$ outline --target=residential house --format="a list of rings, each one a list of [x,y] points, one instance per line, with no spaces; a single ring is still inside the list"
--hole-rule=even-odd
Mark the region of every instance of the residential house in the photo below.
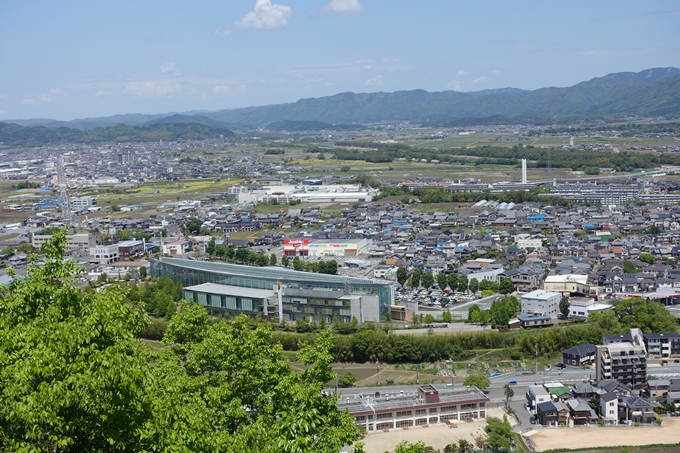
[[[564,364],[578,367],[589,365],[595,360],[596,346],[589,343],[584,343],[565,350],[562,353],[562,361]]]

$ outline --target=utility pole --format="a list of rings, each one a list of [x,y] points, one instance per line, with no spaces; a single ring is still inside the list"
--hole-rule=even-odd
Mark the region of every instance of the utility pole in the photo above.
[[[538,345],[536,342],[535,347],[535,374],[539,373],[538,372]]]
[[[380,364],[379,360],[376,360],[376,365],[378,377],[378,387],[380,384]]]

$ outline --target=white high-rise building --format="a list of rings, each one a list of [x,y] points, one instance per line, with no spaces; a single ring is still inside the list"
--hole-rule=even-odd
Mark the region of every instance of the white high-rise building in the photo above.
[[[523,159],[521,160],[522,164],[522,184],[526,184],[527,182],[527,172],[526,159]]]

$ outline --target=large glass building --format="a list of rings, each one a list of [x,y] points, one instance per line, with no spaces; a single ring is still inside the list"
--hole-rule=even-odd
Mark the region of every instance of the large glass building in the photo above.
[[[212,314],[221,315],[245,313],[254,316],[259,313],[268,318],[289,321],[301,319],[330,322],[335,318],[342,322],[350,321],[355,316],[359,322],[383,320],[389,313],[390,307],[394,302],[394,289],[392,284],[354,277],[303,272],[279,267],[259,267],[163,257],[157,260],[151,260],[151,277],[166,276],[184,285],[184,299],[191,299],[207,307]]]

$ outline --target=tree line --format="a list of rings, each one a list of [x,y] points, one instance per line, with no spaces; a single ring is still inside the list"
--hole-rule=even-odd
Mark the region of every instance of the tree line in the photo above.
[[[391,162],[395,159],[436,161],[449,164],[463,164],[476,166],[489,164],[500,165],[521,166],[520,159],[528,159],[527,167],[544,168],[548,166],[546,149],[527,146],[500,147],[488,145],[470,148],[455,148],[437,149],[413,147],[403,144],[383,144],[372,142],[335,142],[339,146],[351,146],[355,149],[335,149],[331,151],[338,160],[363,160],[369,162]],[[650,154],[633,153],[625,151],[619,153],[603,152],[595,152],[588,150],[566,150],[556,149],[551,152],[550,165],[556,168],[569,168],[574,171],[589,168],[613,168],[619,171],[631,171],[637,168],[647,169],[665,165],[680,165],[680,155],[668,153]]]

